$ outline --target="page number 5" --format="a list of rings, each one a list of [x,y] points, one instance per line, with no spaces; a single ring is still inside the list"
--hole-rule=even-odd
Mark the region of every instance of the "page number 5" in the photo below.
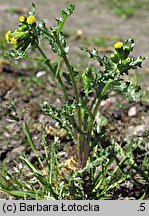
[[[140,203],[140,209],[137,211],[145,211],[145,203]]]

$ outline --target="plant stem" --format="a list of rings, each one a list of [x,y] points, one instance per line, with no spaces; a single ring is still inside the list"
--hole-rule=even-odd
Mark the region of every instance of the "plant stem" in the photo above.
[[[38,45],[37,48],[38,50],[45,60],[45,64],[49,67],[53,74],[54,75],[55,75],[55,71],[53,67],[50,62],[50,61],[42,50]],[[64,84],[60,76],[57,76],[58,81],[63,92],[65,99],[66,100],[68,100],[68,95]]]
[[[73,74],[72,67],[70,65],[66,55],[65,51],[62,46],[56,34],[55,37],[52,35],[46,30],[42,29],[42,32],[47,36],[51,38],[56,42],[58,46],[61,51],[62,56],[64,60],[66,66],[70,74],[70,76],[74,90],[77,102],[79,102],[79,95],[77,89],[76,82],[75,84],[75,79]]]
[[[84,153],[83,158],[83,167],[85,167],[87,160],[89,152],[89,146],[91,138],[91,134],[93,129],[94,120],[92,120],[92,121],[89,122],[88,130],[87,134],[87,138],[86,140]],[[103,86],[102,92],[100,96],[100,100],[99,98],[98,100],[95,107],[93,112],[94,116],[94,119],[95,119],[96,116],[100,106],[102,98],[107,94],[111,84],[111,79],[109,82],[108,81],[104,87]],[[91,103],[91,108],[92,108],[96,100],[93,100],[92,105]]]
[[[70,65],[64,49],[63,48],[57,36],[55,36],[55,39],[58,46],[61,51],[61,53],[67,68],[70,74],[70,76],[74,90],[74,91],[76,98],[77,102],[79,102],[79,96],[75,80],[73,73],[73,71],[71,65]]]
[[[85,146],[84,153],[83,157],[84,155],[83,160],[82,167],[84,168],[86,165],[87,160],[89,152],[89,146],[91,138],[92,129],[93,129],[94,120],[92,120],[92,121],[89,122],[89,125],[87,135]],[[97,113],[99,109],[101,102],[101,101],[99,98],[98,100],[95,107],[93,112],[94,116],[94,119],[95,119]]]
[[[57,35],[51,35],[46,29],[42,29],[43,34],[44,34],[48,37],[52,38],[57,44],[57,45],[59,48],[64,61],[67,68],[68,69],[71,80],[75,95],[77,103],[79,103],[79,96],[75,80],[72,67],[71,66],[69,63],[66,53],[61,44]],[[82,141],[81,141],[82,139],[80,134],[78,137],[78,158],[79,164],[81,163],[82,165],[82,154],[81,147]],[[81,130],[82,126],[82,123],[81,110],[79,106],[78,109],[78,124]]]
[[[91,111],[95,103],[97,98],[95,97],[97,96],[95,96],[91,104],[90,109]]]
[[[74,90],[74,91],[76,98],[77,103],[79,103],[79,96],[75,80],[73,73],[72,67],[70,65],[68,59],[64,50],[59,41],[57,37],[56,36],[56,41],[58,46],[59,46],[60,49],[65,63],[67,68],[68,68],[68,70],[70,74],[70,76]],[[78,149],[79,153],[78,151],[79,162],[82,163],[82,150],[81,152],[82,146],[81,148],[82,142],[81,143],[82,138],[81,140],[81,135],[77,135],[79,136],[78,139]],[[82,123],[81,110],[79,106],[78,109],[78,123],[81,130],[82,127]]]
[[[96,115],[99,109],[101,103],[101,99],[98,99],[98,100],[94,109],[94,115],[96,118]]]
[[[59,26],[57,30],[58,35],[61,31],[67,19],[67,16],[66,16],[62,18],[64,19],[63,20]]]

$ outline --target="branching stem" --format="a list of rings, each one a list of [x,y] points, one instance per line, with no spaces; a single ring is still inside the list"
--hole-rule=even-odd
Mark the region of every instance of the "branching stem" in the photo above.
[[[76,98],[76,102],[79,103],[79,95],[75,80],[73,72],[73,69],[69,62],[65,51],[62,46],[60,41],[57,35],[52,35],[46,30],[42,30],[45,35],[51,38],[55,41],[61,52],[62,57],[69,72],[69,73],[71,80],[74,91],[75,96]],[[82,141],[81,135],[78,135],[78,158],[79,164],[81,163],[82,165],[82,153],[81,148],[82,150],[81,146],[82,144],[81,139]],[[82,108],[78,107],[78,115],[77,113],[78,119],[78,124],[81,130],[82,128],[82,122],[81,109]]]

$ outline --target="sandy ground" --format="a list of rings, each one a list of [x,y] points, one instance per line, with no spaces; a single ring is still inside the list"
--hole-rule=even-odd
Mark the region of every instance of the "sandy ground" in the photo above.
[[[141,54],[148,54],[149,46],[148,48],[149,40],[149,16],[148,11],[140,11],[134,16],[128,19],[121,17],[116,16],[113,11],[103,5],[101,0],[80,0],[82,1],[76,0],[77,1],[71,0],[34,0],[37,9],[37,13],[39,17],[45,20],[49,24],[53,23],[54,18],[60,14],[60,10],[70,3],[76,3],[76,11],[71,17],[68,22],[67,28],[71,31],[76,31],[81,28],[86,35],[107,35],[105,36],[115,35],[124,38],[134,38],[137,43],[136,49],[136,53]],[[17,1],[19,0],[10,0],[6,1],[4,0],[0,0],[0,12],[1,16],[0,23],[0,32],[4,32],[11,28],[16,27],[18,15],[16,14],[10,13],[10,9],[23,8],[31,8],[31,1],[27,0]]]

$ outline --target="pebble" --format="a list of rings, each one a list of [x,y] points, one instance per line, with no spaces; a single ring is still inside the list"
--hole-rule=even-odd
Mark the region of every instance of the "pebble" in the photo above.
[[[11,137],[10,136],[10,133],[4,132],[4,136],[7,138]]]
[[[61,101],[58,97],[54,102],[54,106],[57,107],[59,107],[61,105]]]
[[[136,116],[137,112],[137,108],[135,106],[131,107],[128,111],[128,115],[129,117],[133,117]]]
[[[78,29],[76,33],[76,38],[74,39],[84,39],[84,32],[80,29]]]
[[[136,126],[132,126],[128,127],[127,132],[127,136],[141,136],[142,134],[145,130],[146,129],[144,124]]]
[[[115,97],[111,97],[107,99],[106,100],[101,102],[101,106],[105,108],[103,109],[108,109],[110,107],[115,103],[116,103],[116,98]]]
[[[45,75],[46,75],[46,71],[40,71],[36,73],[36,77],[39,78]]]
[[[145,125],[139,125],[135,127],[133,134],[136,135],[140,135],[144,132],[142,131],[145,131]]]

